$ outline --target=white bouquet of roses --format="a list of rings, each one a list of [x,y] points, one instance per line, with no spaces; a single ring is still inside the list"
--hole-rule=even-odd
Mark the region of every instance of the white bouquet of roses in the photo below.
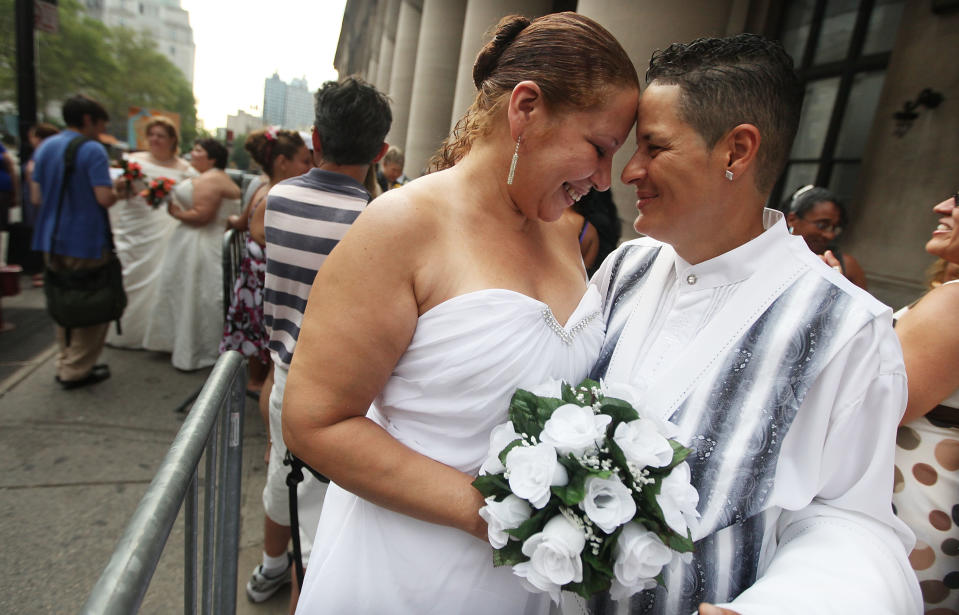
[[[669,436],[675,435],[675,424],[640,414],[632,388],[622,385],[603,385],[588,379],[574,387],[557,381],[536,387],[536,393],[518,388],[509,406],[509,421],[494,428],[490,437],[490,453],[473,485],[484,495],[487,504],[478,512],[488,524],[488,538],[494,549],[494,565],[510,565],[531,592],[547,592],[559,604],[562,589],[587,597],[608,590],[617,601],[662,582],[661,569],[674,557],[694,550],[689,526],[697,517],[698,492],[690,485],[689,466],[683,461],[691,451]]]

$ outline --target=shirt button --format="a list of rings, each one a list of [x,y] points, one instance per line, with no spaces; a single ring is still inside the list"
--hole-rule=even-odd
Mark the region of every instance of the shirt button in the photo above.
[[[692,285],[693,285],[697,282],[697,278],[695,274],[691,274],[687,276],[686,280],[687,284]]]

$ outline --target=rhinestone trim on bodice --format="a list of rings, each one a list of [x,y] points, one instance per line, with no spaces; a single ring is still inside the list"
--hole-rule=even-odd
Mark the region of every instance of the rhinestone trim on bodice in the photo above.
[[[588,326],[591,321],[600,315],[600,311],[595,311],[587,315],[567,331],[556,319],[548,305],[543,309],[542,314],[548,326],[560,339],[565,345],[570,345],[577,334]]]

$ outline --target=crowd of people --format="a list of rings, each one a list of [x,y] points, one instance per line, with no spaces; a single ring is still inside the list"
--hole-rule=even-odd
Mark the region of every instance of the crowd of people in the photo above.
[[[502,19],[474,62],[475,99],[420,179],[405,178],[403,152],[385,142],[393,118],[386,96],[358,78],[326,83],[316,92],[314,129],[307,143],[296,131],[268,128],[250,135],[245,146],[264,173],[246,196],[224,171],[228,152],[218,141],[200,138],[182,160],[176,125],[161,117],[146,123],[148,150],[130,155],[145,177],[133,180],[114,172],[96,139],[109,117],[96,101],[74,96],[63,107],[67,129],[46,139],[34,155],[31,190],[38,207],[34,244],[54,272],[102,268],[115,251],[122,265],[126,305],[121,330],[108,334],[109,321],[86,327],[58,325],[57,381],[68,390],[110,377],[97,359],[104,344],[169,352],[174,367],[189,370],[212,365],[219,353],[235,349],[246,357],[269,437],[262,557],[245,588],[250,601],[262,602],[292,581],[290,613],[593,613],[739,615],[788,612],[959,613],[956,556],[959,543],[959,330],[947,325],[959,302],[959,195],[952,195],[932,208],[939,221],[925,250],[939,259],[925,296],[895,314],[867,293],[864,268],[836,243],[849,218],[841,199],[824,187],[800,187],[776,210],[764,207],[785,164],[799,121],[803,89],[781,44],[750,34],[677,43],[652,54],[643,86],[623,46],[600,24],[573,12]],[[558,608],[534,581],[493,565],[483,497],[473,484],[514,391],[552,380],[578,382],[585,377],[627,387],[643,402],[642,412],[670,421],[691,454],[687,461],[700,517],[689,525],[695,552],[671,559],[655,584],[618,605],[604,592],[585,602],[568,593]],[[618,245],[620,224],[608,192],[617,175],[612,157],[633,132],[639,146],[618,177],[636,191],[638,239]],[[245,233],[243,254],[229,306],[223,306],[220,250],[226,228]],[[313,470],[295,489],[298,527],[292,527],[288,463],[293,455]],[[170,196],[156,204],[148,182],[163,176],[175,181]],[[295,530],[303,569],[287,552]]]

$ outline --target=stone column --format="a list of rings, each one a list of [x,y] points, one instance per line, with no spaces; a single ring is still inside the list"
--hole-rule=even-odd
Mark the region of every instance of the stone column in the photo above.
[[[381,39],[379,53],[378,71],[374,82],[377,88],[385,92],[389,90],[390,84],[390,78],[394,57],[395,43],[400,0],[387,0],[384,16],[383,34]]]
[[[457,63],[451,59],[458,57],[462,41],[462,29],[467,0],[424,0],[419,42],[416,58],[405,152],[406,156],[405,173],[411,177],[419,177],[425,170],[426,163],[448,134],[455,87]]]
[[[678,41],[686,41],[705,36],[725,36],[731,20],[734,0],[688,0],[684,2],[665,0],[632,0],[628,1],[590,0],[578,0],[577,11],[601,24],[617,38],[629,55],[642,81],[652,52]],[[632,134],[614,157],[612,186],[613,198],[623,222],[623,241],[637,236],[632,226],[637,214],[635,191],[617,179],[636,148],[635,134]]]
[[[410,104],[418,45],[422,11],[422,0],[400,0],[397,21],[395,47],[389,85],[387,92],[392,100],[391,109],[393,116],[392,126],[387,138],[388,142],[405,149],[406,145],[408,123],[410,114]],[[409,168],[404,171],[410,176]]]
[[[488,39],[484,35],[492,29],[504,15],[519,14],[532,19],[550,12],[553,0],[468,0],[464,22],[462,43],[460,49],[456,84],[450,128],[452,128],[467,109],[474,99],[476,92],[472,77],[472,70],[477,54]]]

